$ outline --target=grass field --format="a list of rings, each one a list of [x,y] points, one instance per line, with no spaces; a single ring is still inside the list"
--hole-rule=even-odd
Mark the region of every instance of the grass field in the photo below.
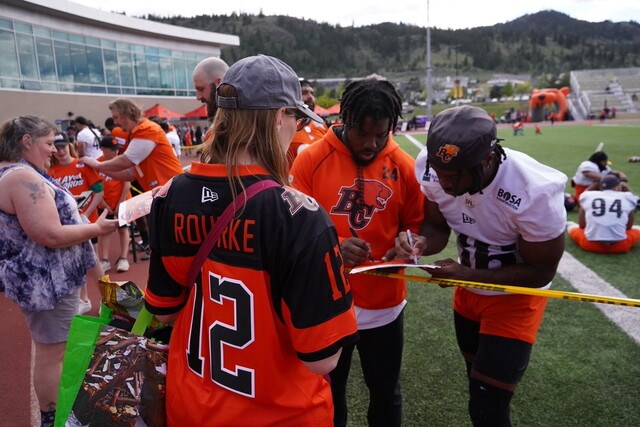
[[[527,371],[512,402],[512,421],[515,426],[640,426],[640,347],[600,312],[594,304],[564,300],[550,299],[546,315]],[[408,301],[405,317],[405,342],[402,376],[403,398],[403,424],[407,426],[468,426],[466,381],[463,361],[456,346],[452,320],[451,299],[453,289],[409,282]],[[640,155],[640,124],[617,124],[612,120],[604,125],[566,126],[543,127],[543,135],[534,135],[532,126],[526,127],[524,136],[514,137],[509,129],[499,129],[499,136],[504,139],[503,146],[527,153],[542,162],[560,170],[571,178],[580,162],[587,159],[601,141],[615,169],[627,173],[632,188],[640,193],[640,163],[629,163],[625,160],[631,155]],[[640,299],[640,248],[636,247],[627,255],[600,255],[583,252],[568,238],[566,250],[608,282],[631,298]],[[356,351],[349,386],[349,426],[366,426],[367,390],[363,381]],[[394,138],[413,156],[417,155],[418,149],[400,134]],[[565,291],[577,291],[566,281],[557,275],[552,288]],[[426,261],[455,256],[453,239],[445,252]],[[413,135],[423,143],[427,135]],[[569,219],[576,220],[577,212],[570,212]]]

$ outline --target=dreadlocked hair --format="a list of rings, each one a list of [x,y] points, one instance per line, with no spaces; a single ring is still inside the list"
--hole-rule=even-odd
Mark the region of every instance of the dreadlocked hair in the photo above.
[[[469,194],[473,194],[478,193],[482,194],[482,190],[484,183],[485,173],[485,169],[481,162],[468,169],[472,177],[473,181],[473,187],[470,189]],[[506,159],[506,154],[503,148],[500,144],[496,143],[492,149],[495,154],[498,161],[498,164],[502,164],[503,159]]]
[[[391,124],[391,130],[395,129],[402,112],[402,101],[394,86],[386,80],[364,79],[365,80],[354,81],[347,85],[343,94],[340,105],[340,117],[344,125],[348,128],[358,128],[360,124],[364,121],[365,117],[369,117],[376,122],[381,119],[388,118]]]

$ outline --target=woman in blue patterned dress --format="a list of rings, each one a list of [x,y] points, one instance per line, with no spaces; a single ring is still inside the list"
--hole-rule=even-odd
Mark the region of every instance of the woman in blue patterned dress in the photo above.
[[[71,319],[78,309],[80,287],[84,284],[87,270],[95,264],[95,255],[89,239],[111,233],[117,228],[117,220],[106,220],[104,213],[95,224],[86,223],[81,219],[74,197],[44,172],[50,167],[52,154],[56,152],[54,141],[56,129],[51,123],[34,116],[22,116],[7,121],[0,126],[0,227],[4,235],[0,242],[0,291],[19,305],[26,319],[35,347],[35,361],[33,381],[42,416],[42,425],[52,425],[54,415],[63,356]]]

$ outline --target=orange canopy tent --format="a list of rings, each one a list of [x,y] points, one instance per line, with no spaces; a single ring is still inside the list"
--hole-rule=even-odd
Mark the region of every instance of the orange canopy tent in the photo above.
[[[320,116],[322,117],[331,115],[328,112],[328,110],[318,105],[317,104],[314,108],[314,112]]]
[[[324,108],[318,105],[315,106],[314,111],[317,114],[322,117],[324,117],[332,115],[338,115],[340,111],[340,104],[338,103],[328,108]]]
[[[328,114],[331,115],[338,115],[340,112],[340,103],[337,103],[327,109]]]
[[[197,108],[184,114],[182,117],[189,118],[194,118],[205,119],[208,117],[207,113],[207,109],[205,104],[202,104]]]
[[[159,104],[155,104],[155,105],[144,111],[143,113],[145,117],[156,116],[165,119],[179,119],[183,115],[167,108]]]

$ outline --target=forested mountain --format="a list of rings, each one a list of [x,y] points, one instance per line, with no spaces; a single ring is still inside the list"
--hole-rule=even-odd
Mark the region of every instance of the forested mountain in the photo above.
[[[456,69],[462,74],[482,71],[506,73],[553,74],[579,69],[640,67],[640,24],[634,21],[615,23],[608,21],[593,23],[574,19],[565,14],[553,11],[543,11],[493,26],[459,30],[431,29],[432,68],[436,74],[445,75]],[[418,26],[388,23],[359,27],[344,27],[284,16],[234,14],[230,15],[202,15],[190,18],[147,16],[146,19],[202,30],[239,35],[241,46],[223,49],[222,58],[231,63],[243,57],[263,53],[279,57],[292,66],[299,74],[316,78],[366,75],[375,72],[382,75],[400,73],[424,73],[426,52],[426,29]]]

